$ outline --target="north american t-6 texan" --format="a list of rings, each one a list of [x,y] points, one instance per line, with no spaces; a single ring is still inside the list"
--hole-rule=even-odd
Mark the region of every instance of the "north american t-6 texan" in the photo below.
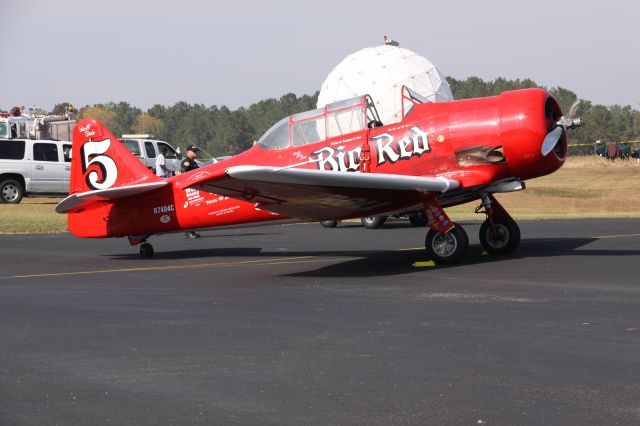
[[[557,100],[544,89],[529,89],[504,92],[497,96],[448,102],[431,103],[404,86],[398,95],[402,97],[402,121],[395,123],[381,123],[371,98],[365,95],[329,104],[322,108],[288,116],[272,126],[251,149],[223,161],[166,179],[157,177],[135,157],[96,119],[83,119],[73,131],[70,195],[56,206],[56,212],[68,214],[68,228],[76,236],[86,238],[128,237],[131,245],[139,245],[142,257],[152,257],[155,249],[146,241],[153,235],[189,230],[283,222],[337,220],[411,211],[425,211],[427,228],[425,244],[428,257],[437,263],[455,263],[463,258],[469,247],[468,237],[463,228],[450,220],[443,208],[479,199],[486,218],[480,229],[480,241],[486,252],[505,255],[516,249],[520,240],[520,228],[493,195],[524,189],[526,180],[552,173],[562,167],[567,154],[567,129],[580,125],[580,120],[562,116]]]

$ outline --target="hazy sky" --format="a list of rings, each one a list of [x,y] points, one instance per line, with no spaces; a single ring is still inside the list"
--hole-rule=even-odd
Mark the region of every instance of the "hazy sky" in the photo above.
[[[14,105],[37,105],[49,110],[56,103],[68,101],[78,107],[93,103],[125,101],[144,109],[156,104],[171,105],[178,101],[236,108],[270,97],[279,97],[285,93],[314,94],[333,67],[349,54],[366,47],[381,44],[384,33],[427,58],[446,75],[461,79],[474,75],[489,81],[497,77],[528,78],[546,86],[562,86],[595,103],[630,105],[637,110],[640,106],[639,64],[640,60],[640,3],[628,0],[591,1],[587,0],[501,1],[497,0],[431,1],[370,1],[327,0],[317,1],[81,0],[2,0],[3,20],[0,32],[4,53],[0,68],[0,108],[7,109]]]

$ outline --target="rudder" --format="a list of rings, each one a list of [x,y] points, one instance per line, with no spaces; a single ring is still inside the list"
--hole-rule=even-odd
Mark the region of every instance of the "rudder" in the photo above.
[[[152,182],[160,180],[125,147],[102,123],[95,119],[87,118],[78,122],[73,131],[72,148],[72,165],[70,181],[70,194],[82,192],[112,188],[128,185]]]

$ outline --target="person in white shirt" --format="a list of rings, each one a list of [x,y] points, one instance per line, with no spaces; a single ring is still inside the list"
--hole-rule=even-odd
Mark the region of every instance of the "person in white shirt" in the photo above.
[[[162,148],[159,155],[156,157],[155,166],[155,172],[158,177],[167,178],[171,176],[171,172],[167,169],[165,161],[165,157],[167,153],[167,148]]]

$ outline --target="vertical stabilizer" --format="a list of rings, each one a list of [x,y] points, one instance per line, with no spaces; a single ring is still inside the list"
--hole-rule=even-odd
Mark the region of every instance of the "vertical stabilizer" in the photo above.
[[[98,120],[89,118],[80,121],[73,130],[72,155],[72,165],[70,185],[70,194],[74,193],[113,188],[134,184],[153,182],[161,180],[144,165],[111,133]]]

